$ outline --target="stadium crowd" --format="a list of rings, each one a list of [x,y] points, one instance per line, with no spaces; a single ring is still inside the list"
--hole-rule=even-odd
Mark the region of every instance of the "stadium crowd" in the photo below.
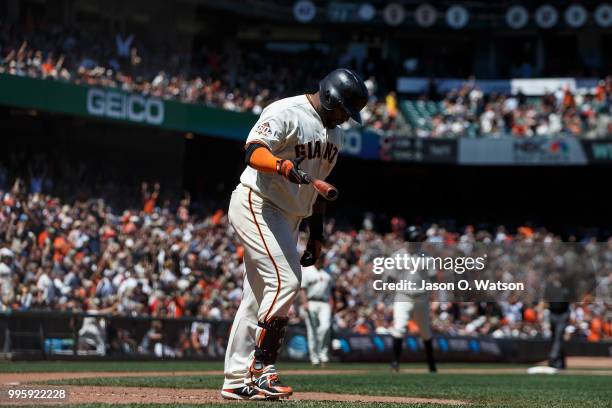
[[[572,93],[568,87],[562,88],[538,98],[530,98],[520,93],[507,95],[494,93],[486,94],[476,86],[473,80],[467,81],[463,86],[444,95],[439,111],[432,116],[430,127],[416,127],[415,132],[418,137],[498,137],[509,134],[520,138],[537,136],[558,135],[566,135],[583,138],[598,138],[612,135],[612,75],[600,81],[592,93]]]
[[[575,300],[571,305],[571,323],[567,335],[591,341],[612,338],[612,237],[606,243],[598,243],[593,239],[585,239],[579,242],[572,236],[569,243],[561,243],[561,238],[542,228],[520,227],[513,235],[500,225],[494,233],[468,226],[461,232],[450,231],[433,223],[420,233],[418,226],[409,227],[415,231],[406,234],[408,239],[424,242],[412,251],[435,257],[485,256],[487,269],[477,277],[506,282],[524,282],[527,288],[526,292],[482,292],[463,298],[464,293],[449,291],[433,291],[431,299],[432,322],[435,331],[457,335],[530,338],[550,335],[547,301],[558,301],[562,299],[546,295],[547,285],[555,279],[574,291],[562,300]],[[388,306],[394,301],[407,299],[389,291],[381,293],[373,289],[372,260],[377,257],[393,257],[405,235],[398,232],[382,235],[371,230],[366,226],[361,231],[333,232],[326,255],[326,266],[337,279],[335,298],[339,303],[334,320],[339,329],[347,329],[362,333],[388,334],[392,326],[393,310]],[[432,282],[453,282],[455,275],[433,268],[425,278]],[[406,275],[385,276],[388,270],[376,278],[395,283]],[[597,258],[598,268],[597,277],[588,274],[589,262]],[[418,334],[418,328],[410,321],[408,330]],[[588,258],[577,255],[583,251],[589,253]],[[461,275],[461,278],[474,279],[473,275]]]
[[[258,114],[270,103],[277,99],[307,91],[304,84],[314,84],[335,66],[329,58],[317,58],[316,51],[309,57],[291,58],[284,54],[273,57],[273,53],[249,52],[238,46],[224,47],[222,51],[210,46],[203,46],[196,54],[180,47],[153,52],[132,35],[119,33],[110,38],[95,36],[91,33],[71,29],[58,25],[18,26],[0,22],[0,73],[37,78],[68,81],[80,84],[109,87],[156,97],[203,104],[230,110]],[[520,137],[560,135],[592,138],[612,135],[612,76],[602,80],[592,94],[572,94],[567,88],[531,101],[522,95],[485,94],[471,81],[444,96],[441,109],[431,117],[429,126],[410,127],[399,110],[397,94],[379,90],[374,76],[369,76],[367,83],[371,98],[363,113],[364,125],[373,129],[423,137],[499,136],[508,134]]]
[[[281,98],[311,90],[303,87],[317,83],[320,78],[335,67],[315,55],[310,58],[290,58],[286,55],[276,56],[247,51],[240,47],[226,47],[221,51],[211,46],[203,46],[195,56],[191,51],[177,49],[152,52],[131,35],[116,34],[113,39],[95,36],[85,31],[71,30],[59,25],[33,27],[10,25],[0,21],[0,73],[36,78],[68,81],[73,83],[116,88],[128,92],[134,92],[165,99],[171,99],[189,103],[199,103],[228,110],[253,113],[257,115],[270,103]],[[392,92],[379,99],[376,81],[372,76],[367,83],[372,96],[364,112],[364,125],[375,129],[386,130],[395,129],[402,125],[397,114],[397,103]]]
[[[93,197],[66,202],[40,191],[31,193],[20,178],[10,185],[0,177],[0,249],[0,310],[36,310],[82,311],[130,316],[173,317],[191,316],[209,320],[231,320],[240,302],[243,273],[242,260],[243,249],[234,237],[224,211],[220,210],[201,216],[192,213],[189,195],[173,204],[160,198],[161,185],[143,183],[141,187],[141,206],[118,212],[102,199]],[[393,232],[384,234],[375,231],[366,217],[362,229],[345,231],[335,228],[333,219],[326,224],[328,237],[323,266],[335,279],[334,329],[365,333],[387,333],[392,323],[392,297],[372,291],[372,260],[379,256],[391,256],[405,238],[415,239],[414,228],[405,229],[405,221],[393,219]],[[432,305],[433,327],[437,332],[502,337],[528,337],[548,336],[547,310],[541,301],[502,294],[486,302],[461,302],[448,298],[434,297]],[[601,262],[598,269],[605,272],[597,278],[597,300],[589,290],[579,292],[571,308],[571,324],[567,335],[592,341],[612,338],[612,238],[605,244],[587,240],[574,244],[588,251]],[[434,224],[423,230],[419,239],[433,243],[454,243],[457,251],[477,243],[505,245],[515,243],[558,243],[560,239],[544,229],[521,228],[512,234],[501,227],[493,233],[468,227],[460,233],[449,231]],[[538,270],[537,264],[523,269],[508,265],[520,265],[519,256],[536,259],[542,246],[532,245],[527,252],[502,251],[497,258],[490,257],[491,268],[499,279],[522,278],[532,286],[538,285],[528,270]],[[547,262],[562,262],[566,255],[560,245]],[[290,316],[293,322],[300,321],[299,306],[295,305]],[[149,335],[155,337],[156,326]]]

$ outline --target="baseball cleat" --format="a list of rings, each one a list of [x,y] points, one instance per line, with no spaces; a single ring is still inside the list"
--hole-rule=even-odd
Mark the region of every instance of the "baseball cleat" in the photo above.
[[[237,400],[264,400],[269,398],[266,394],[252,386],[245,385],[245,386],[239,388],[225,389],[221,390],[221,395],[224,399]]]
[[[293,392],[292,388],[281,383],[276,373],[272,373],[274,374],[263,375],[253,381],[253,387],[258,390],[262,392],[266,395],[272,397],[276,397],[280,398],[289,397]]]
[[[398,373],[399,371],[399,362],[395,361],[393,361],[392,360],[391,367],[392,372]]]

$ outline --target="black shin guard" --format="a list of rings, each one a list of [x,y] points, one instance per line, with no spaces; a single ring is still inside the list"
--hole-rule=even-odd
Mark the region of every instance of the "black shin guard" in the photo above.
[[[436,365],[433,353],[433,348],[432,339],[427,339],[429,340],[424,340],[425,352],[428,365],[430,373],[431,372],[437,372]]]
[[[401,356],[403,338],[395,338],[394,336],[393,341],[393,362],[399,364]]]
[[[288,317],[282,318],[273,318],[265,322],[259,321],[258,324],[262,331],[255,348],[255,357],[252,370],[256,372],[263,370],[264,367],[270,365],[275,364],[285,333],[285,331],[288,321]]]

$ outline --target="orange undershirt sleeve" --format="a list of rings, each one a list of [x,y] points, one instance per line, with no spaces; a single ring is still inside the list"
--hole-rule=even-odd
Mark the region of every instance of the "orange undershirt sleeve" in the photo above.
[[[277,163],[280,159],[274,156],[271,151],[264,147],[260,147],[254,150],[250,158],[250,166],[254,168],[259,171],[270,173],[277,173]]]

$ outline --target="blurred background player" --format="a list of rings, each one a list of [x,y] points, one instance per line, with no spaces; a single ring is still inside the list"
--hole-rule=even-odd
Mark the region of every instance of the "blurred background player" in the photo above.
[[[323,269],[320,258],[313,266],[306,267],[302,269],[301,299],[307,331],[309,352],[310,360],[313,365],[326,365],[329,360],[329,347],[331,330],[332,294],[332,283],[331,276]]]
[[[554,273],[549,278],[545,291],[545,297],[548,301],[550,332],[551,330],[551,347],[548,358],[548,366],[557,369],[565,369],[566,367],[564,340],[565,331],[569,323],[570,311],[570,305],[568,300],[571,296],[569,282],[563,282],[559,273]]]
[[[402,346],[406,332],[408,323],[411,319],[418,326],[419,334],[423,341],[427,363],[430,372],[437,372],[433,352],[431,323],[430,314],[430,309],[429,294],[421,289],[406,291],[397,291],[393,305],[393,326],[390,331],[393,338],[393,359],[391,365],[393,371],[398,372],[401,359]],[[420,270],[410,273],[411,271],[399,268],[389,272],[389,274],[395,277],[396,282],[403,280],[415,282],[417,288],[421,288],[421,282],[428,279],[426,271]],[[409,256],[419,256],[418,243],[410,252],[406,242],[391,256],[394,258],[399,255],[400,257]]]

